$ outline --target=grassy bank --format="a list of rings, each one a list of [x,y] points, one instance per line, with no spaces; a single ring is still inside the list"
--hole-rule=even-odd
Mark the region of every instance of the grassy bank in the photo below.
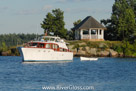
[[[105,57],[136,57],[136,43],[130,44],[129,42],[123,41],[125,42],[119,41],[88,41],[82,40],[79,40],[75,41],[68,41],[69,45],[70,43],[69,47],[74,53],[75,56],[90,56]]]

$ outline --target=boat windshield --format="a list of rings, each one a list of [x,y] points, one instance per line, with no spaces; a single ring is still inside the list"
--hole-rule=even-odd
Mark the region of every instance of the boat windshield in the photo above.
[[[60,39],[58,38],[54,41],[59,42],[60,42]]]
[[[57,37],[47,36],[43,36],[39,38],[39,41],[43,41],[42,42],[46,41],[47,43],[47,41],[56,42],[64,42],[59,38],[61,37]]]
[[[43,39],[46,41],[48,41],[50,39],[46,37],[46,38]]]
[[[55,38],[50,38],[50,41],[55,41]]]

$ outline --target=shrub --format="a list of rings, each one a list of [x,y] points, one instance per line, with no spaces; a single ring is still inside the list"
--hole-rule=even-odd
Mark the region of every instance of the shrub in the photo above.
[[[74,45],[73,49],[81,47],[78,45],[80,44],[75,44],[77,45]]]
[[[123,50],[122,45],[114,45],[113,48],[113,50],[117,51],[119,53],[123,52]]]
[[[123,46],[122,44],[123,50],[124,57],[125,56],[131,56],[135,55],[135,49],[134,44],[131,44],[127,41],[123,41]]]

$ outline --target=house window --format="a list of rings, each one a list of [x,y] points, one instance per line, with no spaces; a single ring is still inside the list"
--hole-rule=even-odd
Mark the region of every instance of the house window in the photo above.
[[[83,34],[85,35],[89,34],[89,30],[83,30]]]
[[[100,36],[102,34],[102,30],[100,30]]]
[[[91,34],[96,34],[96,30],[91,30]]]

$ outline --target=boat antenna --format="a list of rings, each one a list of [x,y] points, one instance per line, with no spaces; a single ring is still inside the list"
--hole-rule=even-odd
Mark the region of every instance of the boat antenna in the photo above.
[[[38,37],[38,25],[37,23],[37,27],[36,36],[36,40],[39,40],[37,39]]]

